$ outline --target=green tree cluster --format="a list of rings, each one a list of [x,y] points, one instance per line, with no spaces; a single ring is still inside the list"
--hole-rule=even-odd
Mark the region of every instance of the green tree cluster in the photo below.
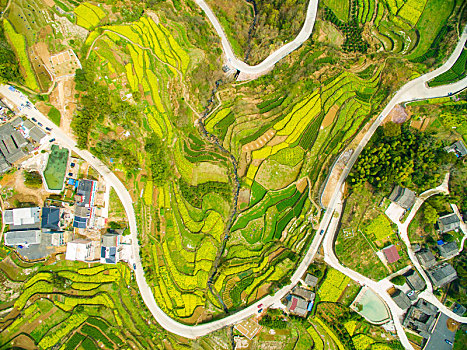
[[[126,169],[130,170],[134,170],[139,167],[139,163],[137,157],[128,149],[130,148],[124,147],[123,141],[112,139],[106,139],[97,142],[96,146],[91,148],[92,152],[100,158],[113,158],[121,160]]]
[[[40,187],[42,184],[42,177],[39,172],[35,171],[24,171],[23,173],[25,185],[33,187]]]
[[[107,86],[96,83],[96,72],[97,68],[96,61],[88,58],[83,65],[83,69],[77,69],[75,76],[76,90],[81,92],[80,104],[80,108],[74,117],[71,126],[78,139],[77,142],[79,148],[87,148],[89,135],[96,120],[103,121],[106,117],[115,124],[118,124],[125,128],[131,127],[132,123],[137,119],[139,112],[137,108],[127,102],[122,101],[119,95],[116,91],[109,90]]]
[[[283,329],[287,328],[287,321],[285,321],[283,316],[279,315],[273,315],[271,316],[269,310],[268,312],[259,322],[260,325],[270,328],[275,329]]]
[[[390,280],[393,284],[395,284],[401,286],[405,284],[406,280],[404,276],[403,275],[399,275],[394,277]]]
[[[363,40],[362,35],[363,29],[358,22],[356,14],[356,1],[352,1],[351,10],[351,17],[348,23],[345,23],[339,19],[337,17],[331,9],[325,6],[324,16],[325,20],[329,21],[332,23],[345,35],[345,39],[342,48],[344,51],[351,52],[357,52],[366,53],[369,47],[368,43]]]
[[[184,198],[194,206],[201,209],[203,197],[208,193],[212,192],[217,194],[223,197],[226,201],[230,201],[232,196],[232,188],[228,183],[224,183],[212,181],[207,182],[196,186],[192,186],[188,184],[181,178],[178,183],[181,192]]]
[[[437,186],[442,173],[456,162],[443,148],[441,143],[430,135],[418,132],[403,126],[399,135],[391,130],[388,136],[379,129],[362,152],[349,176],[349,183],[354,187],[362,185],[366,181],[378,188],[386,184],[395,182],[416,190],[422,191]]]
[[[164,146],[159,136],[154,133],[146,139],[145,146],[145,150],[149,155],[150,162],[150,166],[152,178],[156,186],[161,185],[169,178],[171,172],[170,169],[170,165],[167,154],[165,144]]]
[[[0,21],[0,83],[13,82],[24,83],[24,79],[21,74],[19,68],[19,64],[14,52],[10,46],[7,40],[5,35],[2,21]]]

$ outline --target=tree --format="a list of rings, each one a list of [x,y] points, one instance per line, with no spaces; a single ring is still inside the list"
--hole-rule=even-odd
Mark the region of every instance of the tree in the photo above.
[[[26,185],[32,187],[40,187],[42,184],[43,183],[42,178],[39,172],[35,171],[24,171],[23,173],[25,186]]]
[[[163,144],[159,136],[153,133],[150,137],[146,139],[145,150],[150,154],[151,164],[150,164],[152,179],[156,185],[160,185],[164,183],[168,178],[170,174],[170,166],[169,164],[165,146]]]
[[[427,223],[431,224],[435,224],[437,221],[439,216],[437,211],[434,207],[427,203],[426,203],[424,208],[423,215],[424,218]]]
[[[393,277],[390,281],[394,284],[401,286],[405,284],[406,282],[406,280],[404,276],[403,275],[400,275]]]
[[[393,122],[391,121],[390,121],[385,124],[384,123],[383,129],[384,135],[388,137],[395,137],[400,135],[401,133],[401,125]]]

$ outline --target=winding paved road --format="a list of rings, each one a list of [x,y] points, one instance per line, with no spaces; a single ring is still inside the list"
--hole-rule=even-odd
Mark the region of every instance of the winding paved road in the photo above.
[[[228,63],[233,67],[243,73],[250,75],[259,76],[268,72],[272,69],[277,62],[298,48],[309,38],[312,33],[317,13],[318,5],[318,0],[310,0],[307,9],[306,19],[301,30],[294,40],[284,45],[272,53],[263,61],[257,65],[251,66],[236,57],[228,39],[221,25],[211,9],[204,0],[195,0],[207,16],[221,40],[222,47]]]
[[[86,150],[77,149],[75,142],[40,112],[34,108],[23,108],[23,114],[30,118],[34,118],[47,127],[52,128],[51,137],[55,137],[57,141],[75,152],[97,170],[108,184],[113,187],[118,195],[125,209],[128,218],[131,234],[133,255],[133,259],[130,263],[136,266],[135,275],[142,298],[158,323],[170,332],[189,338],[196,338],[237,322],[257,313],[257,306],[262,303],[264,308],[278,303],[298,281],[314,258],[324,237],[326,237],[325,250],[327,260],[332,267],[345,271],[350,276],[362,284],[366,284],[380,294],[387,303],[395,320],[396,329],[405,347],[411,348],[398,320],[400,309],[394,306],[392,299],[386,297],[387,293],[382,293],[374,282],[341,265],[335,256],[332,247],[339,215],[333,217],[334,211],[340,212],[342,206],[341,199],[341,189],[347,176],[360,153],[378,127],[394,106],[400,103],[415,100],[443,96],[457,92],[467,87],[467,77],[459,82],[446,86],[430,89],[425,86],[426,82],[450,68],[460,54],[467,38],[467,33],[465,29],[462,37],[454,52],[447,62],[440,68],[408,83],[402,87],[371,126],[349,160],[339,180],[327,210],[321,222],[318,232],[328,231],[326,235],[316,234],[310,247],[291,279],[292,283],[278,291],[274,296],[267,296],[249,307],[234,314],[213,322],[195,326],[187,326],[172,319],[161,310],[156,303],[151,290],[146,281],[139,255],[139,249],[137,227],[132,198],[123,184],[103,163]],[[203,0],[196,0],[208,15],[213,23],[222,39],[226,54],[241,71],[254,74],[265,72],[284,56],[298,47],[311,33],[316,14],[317,0],[311,0],[308,9],[307,17],[304,27],[294,42],[288,44],[286,49],[281,48],[259,65],[251,67],[236,59],[225,36],[217,20]],[[26,96],[3,85],[0,89],[0,93],[18,106],[25,104],[28,100]]]
[[[454,51],[446,62],[439,68],[409,82],[402,87],[395,95],[370,127],[346,164],[337,184],[326,213],[320,226],[328,228],[325,237],[324,245],[325,261],[334,268],[344,273],[362,285],[367,285],[385,301],[391,312],[396,330],[403,345],[408,349],[413,349],[402,327],[401,322],[403,312],[394,302],[389,296],[386,289],[382,290],[381,285],[341,265],[336,256],[333,248],[336,235],[336,229],[339,219],[342,207],[342,189],[346,179],[361,152],[373,135],[376,130],[396,105],[412,101],[431,98],[447,96],[454,94],[467,88],[467,77],[455,83],[434,88],[429,88],[426,84],[428,81],[450,69],[462,52],[467,39],[467,26],[466,26]],[[421,294],[420,297],[438,306],[440,304],[432,293],[428,291]],[[458,316],[448,310],[447,315],[460,322],[466,322],[467,318]],[[333,219],[334,223],[330,225],[325,222],[331,223],[332,216],[334,212],[338,215]],[[443,311],[448,308],[443,307]]]

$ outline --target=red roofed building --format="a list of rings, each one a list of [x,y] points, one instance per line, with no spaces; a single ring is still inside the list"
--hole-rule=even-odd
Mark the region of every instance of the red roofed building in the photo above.
[[[400,256],[398,252],[396,246],[395,248],[394,244],[383,249],[383,252],[388,262],[389,263],[393,263],[399,260],[400,258]]]

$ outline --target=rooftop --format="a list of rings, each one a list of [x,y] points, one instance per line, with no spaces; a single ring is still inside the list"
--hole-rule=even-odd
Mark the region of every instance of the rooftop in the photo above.
[[[460,158],[466,156],[467,154],[467,148],[461,139],[458,141],[447,147],[445,147],[445,150],[448,152],[453,152],[457,155],[456,156]]]
[[[317,285],[318,281],[318,277],[315,276],[310,274],[307,274],[304,283],[305,281],[305,285],[306,284],[312,288],[313,288]]]
[[[5,224],[17,226],[18,230],[22,225],[30,225],[38,223],[40,220],[40,207],[30,207],[28,208],[20,208],[5,210],[4,214],[4,218]]]
[[[120,235],[113,233],[107,233],[103,235],[101,239],[101,245],[107,247],[118,247],[120,242]]]
[[[41,241],[41,230],[28,230],[26,231],[14,231],[6,232],[4,237],[5,245],[10,246],[26,245],[25,246],[32,244],[39,244]]]
[[[439,252],[440,250],[440,255],[444,258],[449,259],[456,255],[459,251],[459,249],[456,242],[447,242],[442,245],[438,246]]]
[[[408,285],[414,290],[423,290],[425,287],[425,282],[415,270],[411,269],[406,275],[405,273],[406,280]]]
[[[27,153],[22,149],[29,144],[26,139],[15,129],[13,127],[9,122],[0,126],[0,151],[9,163],[13,163],[24,157]]]
[[[101,250],[100,261],[101,263],[112,264],[116,264],[118,261],[117,252],[117,248],[115,247],[109,247],[101,246]]]
[[[91,249],[92,241],[85,239],[78,239],[73,241],[68,242],[66,252],[66,260],[81,261],[86,261],[90,257],[91,253]]]
[[[425,267],[425,268],[429,268],[435,265],[436,264],[436,260],[433,254],[430,250],[426,249],[423,249],[414,254],[417,256],[417,257],[421,265]]]
[[[93,204],[93,198],[92,194],[95,189],[95,185],[96,181],[84,179],[78,181],[77,195],[82,196],[82,200],[81,203],[92,206]]]
[[[410,299],[409,299],[405,293],[398,289],[397,289],[395,293],[391,296],[394,301],[400,308],[404,310],[408,309],[411,305]]]
[[[383,249],[383,252],[388,262],[389,263],[393,263],[399,260],[400,258],[400,256],[398,252],[396,246],[395,248],[394,244]]]
[[[40,141],[47,135],[41,129],[36,126],[34,126],[29,132],[29,137],[34,141],[38,143],[42,142]]]
[[[315,293],[302,287],[296,286],[292,291],[293,294],[301,297],[308,301],[314,300],[315,296]]]
[[[293,313],[303,317],[306,316],[308,303],[305,299],[301,298],[302,297],[292,295],[290,300],[288,304],[289,311]]]
[[[443,216],[438,219],[438,225],[441,232],[443,233],[447,232],[452,231],[459,228],[460,226],[460,222],[459,217],[454,213],[452,213],[447,215]]]
[[[412,191],[406,188],[404,188],[398,185],[396,185],[394,189],[390,195],[389,198],[391,201],[395,202],[405,209],[408,209],[412,207],[415,201],[416,197],[415,192]]]
[[[44,207],[42,210],[42,217],[41,228],[44,229],[54,230],[58,230],[60,229],[59,225],[60,221],[60,208],[54,207]]]
[[[433,283],[437,287],[441,287],[457,279],[457,273],[455,269],[448,263],[444,263],[437,266],[427,271],[428,274]]]

